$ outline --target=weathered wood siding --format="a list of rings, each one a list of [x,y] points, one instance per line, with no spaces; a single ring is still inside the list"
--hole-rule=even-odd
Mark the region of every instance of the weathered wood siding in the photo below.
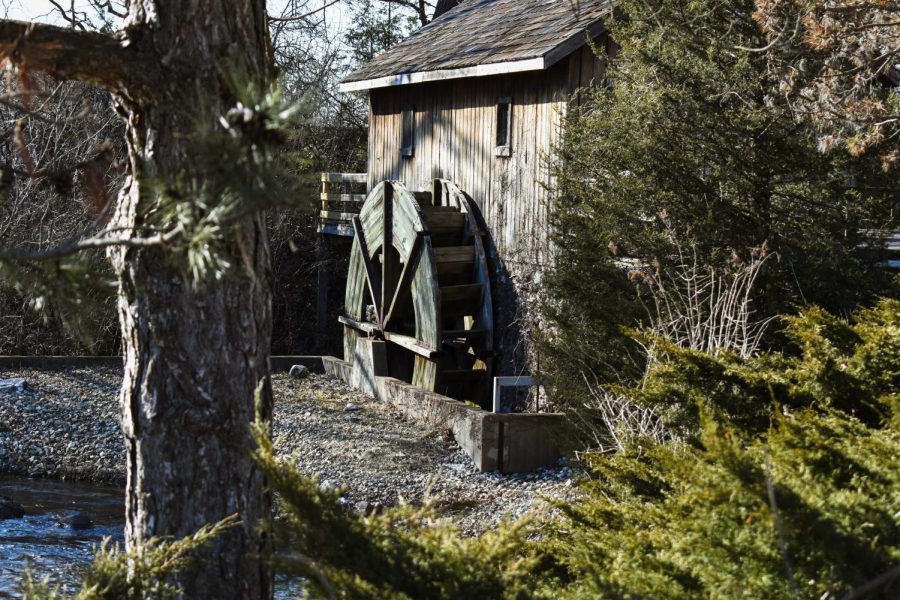
[[[549,257],[547,237],[547,186],[553,185],[549,166],[553,149],[559,140],[560,126],[572,93],[577,88],[602,79],[603,65],[587,45],[545,72],[453,80],[372,90],[370,95],[369,188],[386,179],[398,180],[415,189],[438,177],[454,181],[477,202],[483,213],[496,247],[506,262],[545,265]],[[512,98],[511,157],[495,156],[497,103],[500,98]],[[415,139],[413,157],[401,156],[402,114],[405,109],[415,111]]]

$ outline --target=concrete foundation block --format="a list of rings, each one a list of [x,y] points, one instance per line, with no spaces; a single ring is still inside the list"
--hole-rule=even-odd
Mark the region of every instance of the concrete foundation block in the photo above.
[[[479,471],[526,472],[556,464],[561,455],[556,440],[565,430],[565,418],[558,414],[495,414],[436,393],[423,390],[393,378],[377,377],[377,397],[382,401],[394,405],[411,418],[418,421],[428,428],[448,430],[464,452],[471,457]]]
[[[565,432],[566,422],[561,414],[492,414],[497,423],[497,438],[498,460],[497,469],[504,472],[528,472],[542,467],[555,465],[561,456],[558,441]]]
[[[376,396],[376,377],[386,376],[388,372],[387,363],[386,342],[359,337],[356,342],[350,385],[356,389],[372,396]]]
[[[329,356],[322,357],[322,362],[325,374],[329,376],[343,381],[348,384],[351,380],[353,368],[351,364],[343,360]]]

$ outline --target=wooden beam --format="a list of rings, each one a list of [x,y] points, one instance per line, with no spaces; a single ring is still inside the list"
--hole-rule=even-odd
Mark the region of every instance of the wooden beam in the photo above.
[[[419,355],[432,360],[440,356],[441,351],[424,345],[412,337],[396,333],[382,331],[377,325],[370,323],[358,321],[350,317],[342,315],[338,320],[344,325],[363,332],[370,335],[381,333],[385,340],[389,341]]]
[[[368,287],[380,322],[382,319],[381,314],[380,295],[375,291],[380,292],[382,288],[382,284],[379,274],[372,261],[368,248],[361,222],[358,216],[354,216],[352,222],[357,241],[360,247],[361,255],[365,268]]]
[[[433,179],[432,182],[432,206],[443,206],[443,185],[441,179]]]
[[[435,259],[438,264],[443,263],[455,263],[459,262],[471,264],[475,261],[475,245],[465,245],[463,246],[450,246],[434,248]]]
[[[359,213],[323,210],[319,212],[322,219],[333,221],[344,222],[349,221],[355,217],[358,217]]]
[[[320,195],[321,200],[328,202],[348,202],[363,203],[366,198],[366,194],[354,194],[342,193],[322,192]]]
[[[458,330],[444,330],[442,333],[444,344],[453,344],[459,339],[469,346],[477,348],[485,345],[489,332],[484,329],[462,329]]]
[[[424,244],[423,240],[424,236],[420,234],[416,236],[409,257],[406,262],[401,273],[400,279],[396,288],[388,311],[383,323],[384,330],[388,330],[390,323],[395,315],[399,300],[401,296],[409,291],[416,271],[419,258]]]
[[[426,220],[429,230],[432,234],[436,234],[462,232],[466,220],[466,216],[460,212],[446,211],[428,211]]]
[[[339,322],[345,325],[368,334],[372,334],[381,330],[376,325],[371,323],[358,321],[350,317],[342,315],[338,317]]]
[[[385,340],[400,346],[412,352],[430,360],[436,359],[441,353],[440,351],[421,344],[419,341],[412,337],[400,334],[384,331],[383,334]]]
[[[474,316],[478,314],[484,297],[485,289],[485,285],[481,283],[444,286],[440,287],[442,316],[447,317]]]
[[[321,173],[321,179],[323,182],[338,183],[367,183],[368,177],[367,173]]]

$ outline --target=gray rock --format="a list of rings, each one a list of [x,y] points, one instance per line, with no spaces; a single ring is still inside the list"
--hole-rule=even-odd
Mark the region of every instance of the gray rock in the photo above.
[[[289,371],[289,375],[293,378],[300,379],[304,379],[308,377],[310,373],[309,369],[302,365],[293,365]]]
[[[361,410],[361,407],[351,402],[352,403],[347,403],[344,409],[345,412],[355,412]]]
[[[74,530],[80,530],[91,529],[94,525],[89,516],[80,512],[74,514],[63,519],[62,524]]]
[[[22,518],[24,515],[24,509],[21,504],[6,496],[0,496],[0,520]]]
[[[0,380],[0,392],[8,392],[13,391],[21,394],[27,386],[27,380],[24,378],[13,378],[11,379],[4,379]]]

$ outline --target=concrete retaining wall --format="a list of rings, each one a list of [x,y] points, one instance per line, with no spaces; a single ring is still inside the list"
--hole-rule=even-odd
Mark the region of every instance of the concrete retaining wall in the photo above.
[[[391,377],[376,377],[376,398],[399,408],[404,414],[430,428],[448,430],[459,445],[473,460],[479,471],[525,472],[556,464],[561,455],[556,441],[564,432],[566,424],[562,414],[495,414],[436,393],[426,391]],[[333,357],[322,357],[325,372],[350,383],[352,379],[353,365]]]
[[[44,369],[49,370],[69,368],[84,368],[96,366],[115,367],[123,367],[123,358],[119,356],[0,356],[0,369]]]

